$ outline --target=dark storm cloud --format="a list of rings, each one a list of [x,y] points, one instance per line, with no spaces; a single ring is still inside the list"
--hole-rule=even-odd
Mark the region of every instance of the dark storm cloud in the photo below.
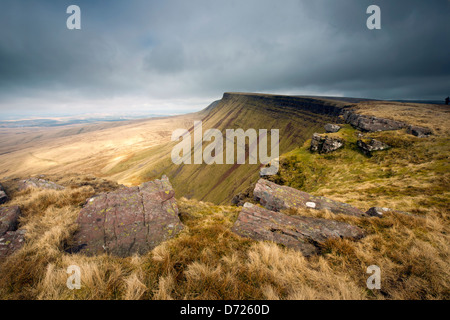
[[[411,1],[344,0],[340,1],[261,0],[221,1],[201,0],[109,1],[30,1],[2,0],[0,15],[0,109],[2,113],[89,112],[144,110],[150,111],[201,108],[211,99],[220,97],[224,91],[245,91],[302,94],[326,94],[392,99],[441,99],[450,93],[450,29],[448,25],[450,2],[445,0]],[[72,4],[80,5],[82,13],[82,30],[67,30],[65,9]],[[366,29],[366,8],[372,4],[380,5],[382,13],[382,30]]]

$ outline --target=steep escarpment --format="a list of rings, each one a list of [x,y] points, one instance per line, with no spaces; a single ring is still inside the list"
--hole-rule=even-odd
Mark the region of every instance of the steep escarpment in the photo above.
[[[213,103],[209,107],[198,114],[198,121],[202,121],[203,133],[207,130],[212,128],[220,130],[224,137],[227,129],[254,129],[279,130],[279,150],[280,154],[290,151],[302,144],[315,132],[323,132],[323,126],[330,122],[334,123],[341,121],[339,117],[345,104],[337,101],[298,97],[260,94],[225,93],[222,99]],[[152,179],[159,178],[162,174],[166,174],[172,182],[177,194],[191,198],[218,203],[229,203],[234,195],[244,190],[256,182],[259,178],[260,164],[249,164],[247,147],[246,164],[186,164],[176,165],[172,163],[170,156],[172,148],[177,144],[173,142],[134,155],[111,170],[115,178],[124,183],[138,184]],[[191,154],[199,147],[191,142]],[[192,134],[194,129],[193,124],[186,128]],[[210,143],[203,142],[202,149]]]
[[[346,104],[343,102],[323,99],[298,96],[289,96],[265,94],[237,93],[224,93],[222,100],[223,103],[229,103],[238,99],[242,100],[246,99],[248,104],[260,105],[264,105],[267,110],[277,111],[277,113],[284,111],[296,110],[314,114],[339,116],[342,112],[342,108]]]

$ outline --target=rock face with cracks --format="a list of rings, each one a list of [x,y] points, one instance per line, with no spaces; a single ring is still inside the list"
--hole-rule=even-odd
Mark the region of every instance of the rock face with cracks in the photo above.
[[[377,117],[358,114],[350,110],[344,110],[343,115],[345,122],[362,131],[369,132],[373,132],[395,130],[406,128],[407,133],[411,134],[420,138],[428,137],[433,134],[432,130],[428,128],[424,127],[409,125],[403,122],[390,119],[381,118]]]
[[[306,256],[320,253],[320,245],[328,239],[333,239],[346,238],[355,240],[360,239],[365,236],[364,231],[358,227],[345,223],[332,220],[298,216],[289,216],[281,213],[268,210],[249,203],[246,203],[240,213],[232,229],[233,232],[241,236],[250,238],[256,240],[265,240],[272,241],[290,248],[296,249]]]
[[[401,129],[407,127],[407,124],[402,122],[389,119],[386,119],[373,116],[361,115],[353,112],[349,110],[343,111],[343,116],[346,122],[350,124],[354,127],[362,131],[367,132],[374,132],[381,131],[396,130]]]
[[[264,179],[260,179],[257,183],[253,192],[255,199],[261,203],[265,207],[270,210],[277,211],[290,208],[308,208],[320,210],[326,209],[336,214],[343,214],[357,216],[362,216],[366,214],[364,212],[348,204],[336,201],[320,196],[314,196],[302,191],[286,186],[281,186]]]
[[[418,137],[420,138],[424,138],[428,137],[433,134],[432,130],[428,128],[416,126],[410,126],[406,129],[408,133]]]
[[[123,257],[130,256],[136,253],[143,254],[152,249],[164,241],[173,237],[184,228],[178,216],[178,209],[174,195],[174,191],[167,177],[163,176],[161,180],[150,181],[134,187],[124,187],[113,192],[104,193],[89,199],[79,214],[77,221],[79,229],[74,236],[75,243],[71,250],[73,252],[81,252],[87,255],[93,255],[107,253]]]
[[[329,153],[335,151],[344,146],[344,141],[341,139],[337,138],[333,138],[326,136],[322,136],[316,133],[314,133],[312,137],[311,142],[310,151],[312,152],[325,153]]]

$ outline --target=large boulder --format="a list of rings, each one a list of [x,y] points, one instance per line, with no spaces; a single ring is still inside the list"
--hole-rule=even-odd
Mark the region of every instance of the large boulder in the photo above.
[[[161,180],[150,181],[134,187],[124,187],[115,191],[101,194],[88,200],[86,204],[79,214],[77,221],[79,225],[79,229],[74,236],[74,245],[71,251],[84,253],[90,255],[109,253],[123,257],[129,256],[135,253],[144,254],[164,241],[173,237],[180,232],[183,228],[178,216],[178,209],[174,195],[174,191],[167,177],[163,176]]]
[[[326,132],[329,133],[335,133],[339,131],[340,131],[341,127],[339,125],[333,124],[326,124],[324,127]]]
[[[246,203],[240,213],[237,220],[231,230],[241,236],[250,238],[256,240],[266,240],[275,242],[300,251],[306,256],[309,256],[320,252],[320,244],[324,243],[327,239],[337,239],[342,238],[359,239],[365,236],[364,230],[346,223],[331,220],[297,216],[289,216],[281,213],[268,210],[249,203]]]
[[[28,178],[30,179],[21,180],[19,183],[18,189],[20,190],[24,190],[31,187],[36,188],[45,189],[58,190],[62,190],[65,188],[64,187],[53,182],[38,178]]]
[[[343,115],[345,122],[362,131],[368,132],[372,132],[393,130],[397,130],[401,129],[406,128],[407,133],[411,134],[420,138],[428,137],[433,134],[432,130],[428,128],[424,127],[409,125],[403,122],[390,119],[381,118],[373,116],[363,115],[358,114],[350,110],[344,110]]]
[[[257,183],[253,192],[255,199],[261,203],[265,207],[270,210],[277,211],[290,208],[309,208],[318,210],[322,210],[326,209],[336,214],[343,214],[357,216],[365,216],[364,212],[348,204],[336,201],[320,196],[314,196],[302,191],[290,187],[278,185],[265,179],[260,179]]]
[[[428,128],[416,126],[410,126],[406,129],[408,133],[418,137],[420,138],[424,138],[429,136],[433,134],[432,130]]]
[[[390,148],[390,146],[378,140],[374,139],[370,139],[369,141],[359,140],[357,141],[357,145],[366,155],[370,155],[375,151],[382,151]]]
[[[17,230],[18,226],[18,219],[21,213],[18,206],[13,206],[11,207],[0,207],[0,260],[2,260],[13,253],[21,248],[25,242],[24,237],[26,231],[25,229]]]
[[[407,127],[405,123],[389,119],[380,118],[373,116],[361,115],[349,110],[343,111],[343,116],[346,122],[350,124],[354,127],[362,131],[368,132],[372,132],[392,130],[398,130]]]
[[[312,152],[325,153],[329,153],[334,151],[344,146],[344,142],[342,139],[336,138],[331,138],[327,136],[322,136],[316,133],[314,133],[312,137],[311,142],[310,151]]]
[[[2,204],[8,201],[9,199],[6,193],[6,192],[1,184],[0,185],[0,204]]]

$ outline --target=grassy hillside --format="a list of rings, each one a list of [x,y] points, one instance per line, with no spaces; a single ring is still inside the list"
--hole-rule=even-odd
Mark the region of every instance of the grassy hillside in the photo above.
[[[401,131],[364,134],[366,138],[373,137],[391,145],[391,149],[375,153],[369,158],[355,147],[359,132],[348,125],[336,134],[347,141],[344,148],[327,155],[311,154],[308,149],[309,140],[281,156],[281,171],[271,180],[320,195],[350,203],[362,209],[378,205],[409,212],[414,216],[388,213],[382,218],[360,218],[333,214],[327,211],[304,210],[298,211],[291,210],[285,213],[328,218],[350,223],[364,229],[369,236],[357,242],[340,239],[326,242],[320,255],[305,259],[300,253],[269,242],[258,242],[238,237],[230,230],[240,211],[237,207],[220,205],[179,197],[180,217],[186,227],[179,236],[159,246],[146,255],[123,258],[104,255],[95,257],[64,253],[65,244],[71,241],[75,220],[81,205],[87,197],[104,190],[113,190],[118,185],[90,176],[50,176],[52,180],[69,187],[61,191],[30,190],[19,192],[13,189],[14,181],[4,183],[13,198],[11,204],[20,205],[24,214],[20,225],[28,229],[27,242],[24,248],[0,266],[0,298],[59,299],[342,299],[449,299],[450,285],[449,241],[450,147],[448,136],[448,121],[441,121],[442,117],[449,117],[446,110],[434,114],[427,123],[436,133],[433,137],[420,139]],[[80,266],[83,274],[81,290],[68,290],[65,285],[67,278],[66,267],[73,264]],[[375,264],[381,268],[381,290],[370,290],[366,288],[367,267]],[[407,116],[414,117],[414,109]]]
[[[203,132],[211,128],[219,129],[225,137],[225,130],[242,128],[244,131],[250,128],[257,130],[262,129],[280,129],[280,154],[294,149],[301,145],[315,132],[323,132],[323,124],[336,121],[339,110],[336,106],[343,106],[340,102],[306,98],[257,94],[226,93],[223,98],[204,111],[203,116],[197,119],[203,121]],[[228,204],[234,195],[244,190],[257,181],[259,177],[260,165],[249,165],[247,160],[245,165],[205,165],[176,165],[172,163],[170,156],[171,150],[176,143],[168,143],[135,154],[114,167],[105,174],[122,183],[129,184],[136,184],[160,177],[163,173],[168,175],[177,193],[190,198],[222,204]],[[186,127],[192,133],[193,122],[190,127]],[[209,143],[204,142],[203,148]],[[195,148],[192,143],[192,153]]]

